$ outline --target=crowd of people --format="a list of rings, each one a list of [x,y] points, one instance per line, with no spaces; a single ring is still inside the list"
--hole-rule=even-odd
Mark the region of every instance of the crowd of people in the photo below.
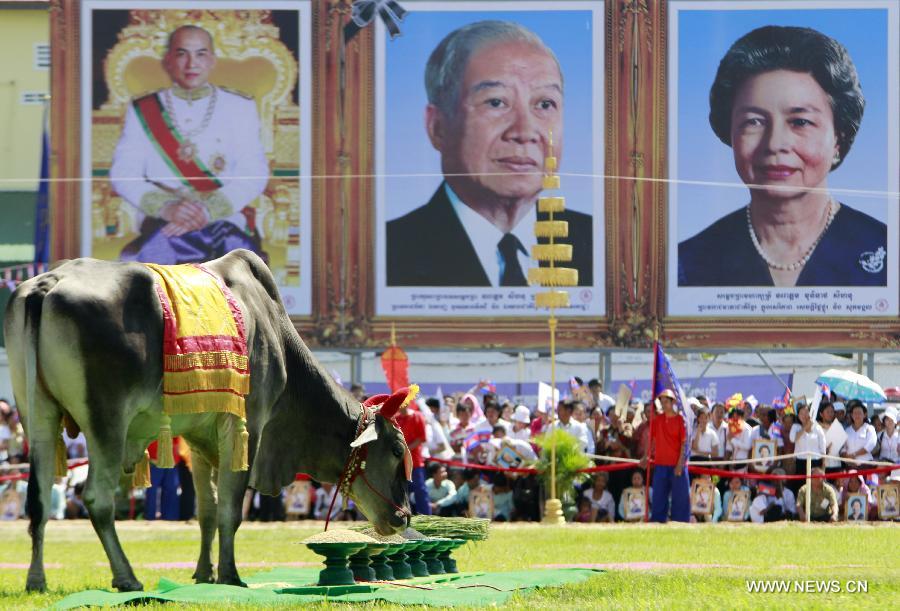
[[[414,460],[409,502],[415,513],[485,517],[500,521],[540,521],[546,493],[536,473],[519,470],[534,465],[540,454],[539,436],[556,427],[574,436],[580,449],[598,465],[617,464],[607,459],[633,459],[629,467],[595,473],[569,490],[560,491],[568,519],[577,522],[652,521],[767,521],[806,518],[806,495],[811,495],[809,519],[826,521],[890,519],[897,511],[900,476],[898,410],[892,405],[874,411],[858,400],[843,401],[825,397],[813,418],[807,402],[766,405],[737,394],[720,403],[700,396],[687,399],[695,421],[688,440],[682,416],[675,411],[675,393],[665,390],[654,402],[626,401],[624,405],[604,393],[600,381],[571,379],[572,392],[557,402],[554,414],[544,405],[527,406],[500,398],[482,381],[467,392],[419,399],[396,416]],[[187,444],[174,444],[176,469],[152,468],[150,489],[121,489],[119,518],[188,520],[196,514]],[[259,520],[310,519],[354,520],[363,518],[350,499],[335,498],[334,485],[301,478],[275,498],[247,491],[245,517]],[[27,480],[8,478],[27,462],[27,444],[14,406],[0,399],[0,477],[0,517],[7,519],[24,516]],[[87,517],[81,498],[82,481],[70,479],[54,486],[51,514],[57,519]],[[744,461],[753,457],[764,461],[715,466],[730,473],[711,476],[690,471],[710,461]],[[779,479],[782,475],[806,474],[808,452],[813,474],[844,472],[848,476],[836,479]],[[83,435],[73,440],[64,435],[70,460],[88,457]],[[863,475],[866,460],[899,464],[893,472]],[[350,392],[363,401],[366,390],[355,384]],[[651,481],[645,481],[649,461]]]

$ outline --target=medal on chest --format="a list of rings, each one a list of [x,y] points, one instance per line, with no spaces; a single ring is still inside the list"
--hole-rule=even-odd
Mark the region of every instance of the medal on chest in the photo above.
[[[193,160],[197,152],[197,146],[190,140],[184,140],[179,145],[177,153],[179,159],[186,162]]]

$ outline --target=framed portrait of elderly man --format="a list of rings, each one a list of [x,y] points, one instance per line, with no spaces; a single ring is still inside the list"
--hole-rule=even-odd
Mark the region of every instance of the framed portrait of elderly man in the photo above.
[[[605,315],[604,203],[603,199],[604,105],[604,4],[589,1],[525,2],[482,1],[463,2],[407,0],[402,36],[391,38],[380,22],[376,29],[375,106],[375,314],[382,316],[445,317],[518,317],[535,315],[534,298],[540,287],[528,285],[528,269],[547,263],[532,260],[532,248],[547,239],[535,237],[534,222],[549,218],[536,208],[539,196],[564,196],[566,209],[552,218],[568,222],[567,236],[556,240],[571,245],[571,261],[558,264],[577,269],[578,283],[570,292],[572,306],[558,310],[565,316],[599,317]],[[544,187],[543,175],[547,156],[558,159],[559,188]]]
[[[752,463],[752,468],[758,472],[766,472],[774,466],[777,449],[776,441],[773,439],[764,439],[760,438],[755,440],[751,452],[751,458],[760,461]]]
[[[311,314],[311,6],[309,1],[212,2],[88,0],[80,3],[80,47],[81,175],[92,177],[81,185],[81,254],[103,259],[168,264],[198,263],[219,257],[236,248],[251,249],[266,261],[274,275],[289,314]]]
[[[844,510],[845,519],[849,522],[863,522],[867,520],[867,514],[868,502],[867,495],[863,494],[849,494],[846,500]]]
[[[900,7],[894,0],[830,1],[672,1],[668,3],[668,143],[667,314],[673,317],[798,317],[827,320],[837,317],[896,317],[898,313],[898,240],[900,236],[900,207],[897,200],[900,156],[900,102],[898,98]]]

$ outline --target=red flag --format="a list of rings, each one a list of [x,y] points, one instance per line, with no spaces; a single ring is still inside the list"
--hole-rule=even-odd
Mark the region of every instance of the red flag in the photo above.
[[[392,393],[401,388],[409,386],[409,378],[408,374],[409,362],[406,354],[399,346],[393,345],[384,351],[381,357],[382,366],[385,373],[387,383],[389,388]]]

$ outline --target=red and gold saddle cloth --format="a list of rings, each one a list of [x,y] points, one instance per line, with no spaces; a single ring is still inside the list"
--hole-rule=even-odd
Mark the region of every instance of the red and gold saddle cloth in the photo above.
[[[153,264],[145,264],[156,276],[156,289],[164,314],[163,367],[163,410],[168,415],[214,412],[230,413],[245,421],[245,397],[250,391],[249,363],[244,321],[233,295],[221,278],[199,264],[165,266]]]

